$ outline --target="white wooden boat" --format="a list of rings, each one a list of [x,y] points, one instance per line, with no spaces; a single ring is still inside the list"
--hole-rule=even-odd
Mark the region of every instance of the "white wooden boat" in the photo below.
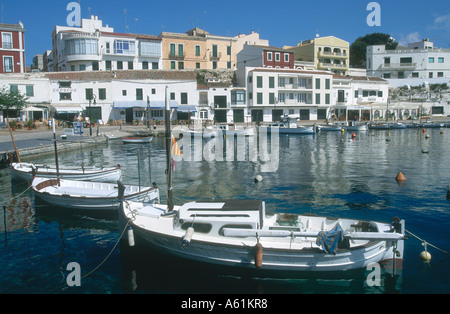
[[[137,143],[135,144],[144,143],[150,143],[153,139],[153,137],[123,137],[122,140],[123,143]]]
[[[271,123],[266,125],[260,126],[260,128],[265,128],[267,129],[267,133],[271,133],[271,132],[273,128],[277,128],[280,135],[281,134],[315,134],[315,131],[314,126],[287,126],[283,123]]]
[[[362,125],[347,126],[344,128],[348,131],[352,131],[350,132],[357,131],[367,131],[368,127],[367,128],[367,124],[360,124]]]
[[[374,124],[369,124],[368,128],[374,130],[388,130],[390,129],[390,125],[387,123],[378,123]]]
[[[121,179],[122,171],[119,164],[115,167],[104,168],[92,167],[59,167],[58,172],[56,167],[51,166],[20,162],[22,163],[11,163],[11,180],[17,180],[30,181],[34,176],[36,177],[57,178],[58,173],[61,178],[73,180],[87,180],[101,182],[114,182]]]
[[[338,124],[328,124],[326,125],[322,125],[318,126],[319,131],[341,131],[346,127]]]
[[[212,126],[208,126],[203,129],[194,129],[184,128],[180,131],[184,134],[189,135],[200,135],[204,138],[209,139],[207,138],[212,138],[223,135],[228,136],[254,136],[256,132],[255,133],[255,128],[251,127],[240,127],[233,125],[216,125]]]
[[[113,183],[99,182],[72,180],[60,179],[58,184],[58,179],[38,178],[34,178],[31,184],[35,197],[51,205],[66,208],[94,211],[105,211],[118,210],[120,206],[120,202],[118,196],[118,183]],[[134,185],[125,185],[124,196],[125,199],[147,203],[159,202],[159,192],[158,188]]]
[[[120,231],[130,228],[126,234],[132,246],[136,234],[144,244],[181,259],[197,262],[201,265],[209,264],[239,270],[259,269],[261,275],[266,270],[270,272],[340,271],[364,268],[370,264],[393,261],[396,266],[403,258],[405,221],[395,218],[392,224],[354,219],[331,218],[292,214],[266,214],[264,201],[246,200],[230,200],[222,201],[190,202],[180,206],[175,206],[172,197],[171,148],[172,142],[170,124],[170,108],[166,100],[166,107],[167,201],[167,205],[143,203],[123,200],[119,213]],[[121,200],[125,189],[124,185],[119,182],[119,197]]]
[[[407,126],[405,126],[407,125],[399,122],[398,123],[394,123],[390,124],[390,129],[406,129]]]
[[[145,244],[182,259],[230,267],[241,270],[255,268],[272,271],[339,271],[363,268],[372,263],[385,263],[394,261],[397,266],[403,257],[404,221],[398,221],[394,224],[348,219],[337,219],[304,215],[288,214],[278,214],[266,215],[264,202],[248,200],[236,200],[232,201],[194,202],[175,207],[171,213],[165,205],[146,205],[142,203],[125,201],[121,210],[124,221],[130,225],[135,235],[144,240]]]

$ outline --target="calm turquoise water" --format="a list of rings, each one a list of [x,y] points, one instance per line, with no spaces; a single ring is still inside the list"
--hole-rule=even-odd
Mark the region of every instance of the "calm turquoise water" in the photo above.
[[[429,139],[415,129],[393,130],[388,138],[387,131],[363,132],[351,141],[350,135],[337,132],[322,133],[314,136],[280,135],[279,164],[278,171],[271,173],[259,173],[259,164],[247,161],[223,162],[177,162],[174,177],[174,195],[176,204],[191,200],[218,198],[265,199],[268,211],[298,213],[311,212],[315,214],[387,221],[396,216],[406,220],[406,228],[417,236],[446,251],[450,251],[450,204],[446,197],[447,187],[450,183],[450,130],[428,129]],[[199,293],[283,293],[450,293],[450,265],[447,255],[428,246],[432,259],[430,264],[423,264],[418,257],[423,248],[419,240],[411,238],[406,241],[403,269],[398,277],[383,275],[380,286],[369,287],[365,281],[369,271],[363,270],[346,274],[308,275],[297,278],[261,279],[233,276],[177,263],[172,260],[162,259],[138,245],[131,249],[119,245],[113,250],[119,236],[118,223],[114,218],[59,214],[54,212],[43,212],[34,205],[31,193],[26,186],[11,186],[9,168],[0,171],[0,204],[6,206],[6,234],[3,211],[0,210],[0,293],[118,293]],[[138,147],[145,147],[141,155],[141,183],[149,183],[147,146],[124,145],[119,141],[111,141],[108,145],[60,154],[60,164],[113,165],[120,163],[124,170],[123,183],[138,183]],[[151,181],[159,183],[163,202],[165,193],[165,160],[163,139],[156,139],[151,145]],[[65,281],[72,269],[66,270],[70,262],[78,262],[83,276],[80,287],[69,287]],[[33,159],[34,162],[54,163],[53,155]],[[394,179],[400,170],[407,179],[400,187]],[[262,174],[264,181],[254,184],[256,174]],[[95,272],[89,273],[108,257]],[[17,196],[16,204],[9,201]]]

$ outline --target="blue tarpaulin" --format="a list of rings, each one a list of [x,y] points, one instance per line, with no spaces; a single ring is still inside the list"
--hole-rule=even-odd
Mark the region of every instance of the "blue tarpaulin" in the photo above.
[[[342,242],[344,234],[344,232],[342,228],[338,223],[334,228],[329,231],[323,231],[319,232],[319,233],[316,240],[316,244],[322,247],[323,250],[330,254],[336,255],[336,251],[340,242]]]

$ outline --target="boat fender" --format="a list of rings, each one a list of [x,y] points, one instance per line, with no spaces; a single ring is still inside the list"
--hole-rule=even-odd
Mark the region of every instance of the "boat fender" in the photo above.
[[[183,246],[186,246],[190,244],[192,237],[194,233],[194,228],[190,227],[186,230],[185,236],[184,234],[182,241]]]
[[[263,259],[263,246],[258,242],[255,246],[255,265],[257,268],[261,268],[262,267]]]
[[[430,253],[426,251],[422,251],[419,255],[419,258],[423,261],[421,262],[428,263],[431,259],[431,255]]]
[[[130,247],[134,247],[135,243],[134,237],[134,233],[132,227],[128,227],[127,233],[128,243]]]

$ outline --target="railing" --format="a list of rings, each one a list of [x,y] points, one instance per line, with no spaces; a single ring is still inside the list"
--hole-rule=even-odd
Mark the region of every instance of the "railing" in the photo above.
[[[387,64],[382,64],[381,67],[383,69],[394,69],[411,68],[415,68],[417,64],[418,63],[389,63]]]
[[[169,51],[169,58],[174,59],[184,59],[185,57],[185,52],[175,52],[171,51],[170,53]]]
[[[222,53],[218,52],[220,53],[216,53],[210,52],[210,60],[218,60],[222,57]]]

